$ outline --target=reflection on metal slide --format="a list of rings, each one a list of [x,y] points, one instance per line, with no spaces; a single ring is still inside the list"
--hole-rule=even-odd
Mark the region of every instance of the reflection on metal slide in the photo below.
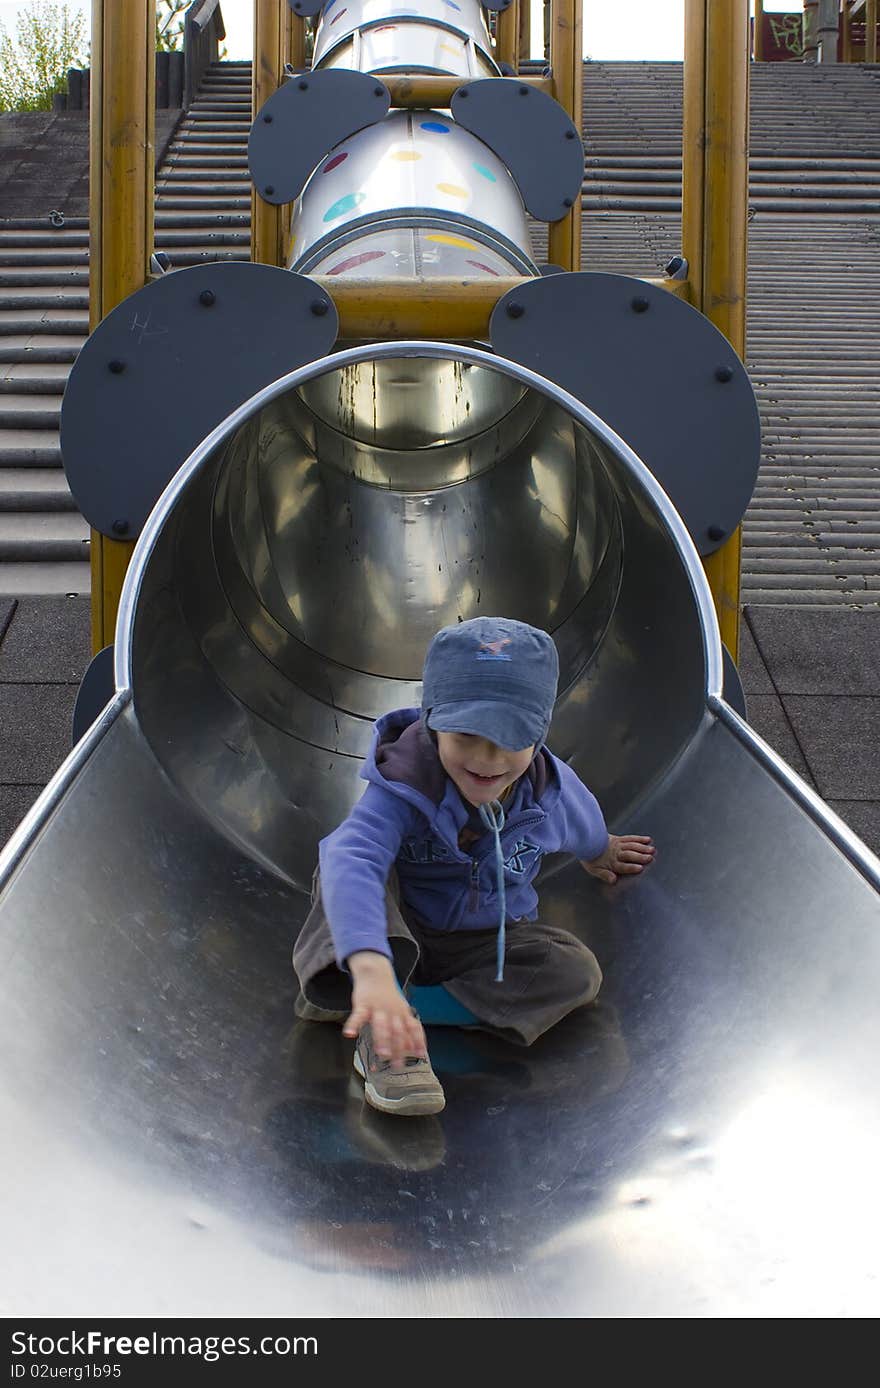
[[[399,1315],[871,1315],[876,1303],[872,1183],[878,1152],[879,865],[720,700],[721,650],[703,571],[682,523],[650,473],[609,429],[572,398],[528,372],[471,349],[395,343],[331,357],[266,388],[215,431],[170,484],[143,532],[124,592],[116,653],[116,695],[7,849],[2,897],[6,1239],[18,1250],[2,1306],[15,1314],[369,1314],[386,1304],[390,1277]],[[549,627],[559,646],[563,676],[551,744],[595,787],[614,821],[655,835],[660,858],[646,877],[607,889],[568,864],[546,874],[542,914],[589,941],[606,970],[600,1005],[572,1016],[527,1052],[470,1032],[435,1029],[430,1043],[449,1101],[441,1118],[390,1121],[364,1106],[339,1030],[295,1020],[290,944],[303,917],[317,837],[351,805],[372,715],[410,700],[424,639],[478,586],[495,607]],[[405,383],[452,363],[464,377],[490,376],[509,449],[500,469],[489,437],[418,453],[376,446],[315,450],[323,404],[368,369]],[[397,469],[395,488],[359,479],[360,460]],[[489,460],[459,484],[446,483],[469,448]]]
[[[72,372],[62,411],[62,447],[70,486],[88,523],[105,535],[140,535],[122,595],[106,704],[0,857],[0,927],[4,1229],[10,1258],[0,1300],[6,1316],[357,1316],[406,1316],[869,1316],[876,1313],[880,1228],[873,1191],[880,1152],[880,863],[741,720],[701,560],[735,533],[755,480],[760,445],[754,393],[731,345],[685,301],[628,276],[541,272],[530,254],[526,213],[559,221],[580,191],[579,131],[539,88],[500,75],[477,0],[425,0],[401,13],[394,0],[348,0],[346,28],[322,17],[313,73],[291,75],[253,122],[250,167],[263,200],[295,200],[289,266],[220,264],[165,273],[116,308],[90,337]],[[653,835],[660,856],[647,874],[605,888],[570,862],[551,863],[540,884],[542,918],[583,937],[606,975],[598,1004],[574,1013],[527,1051],[475,1031],[433,1027],[428,1042],[448,1099],[442,1116],[402,1120],[368,1109],[339,1028],[297,1020],[290,948],[305,914],[318,841],[353,805],[374,719],[417,701],[423,649],[440,625],[481,614],[522,618],[554,635],[562,677],[549,743],[595,791],[613,828]],[[512,280],[493,311],[487,343],[342,342],[328,284]],[[415,70],[459,80],[450,110],[394,111],[381,74]],[[94,698],[110,649],[86,677]]]

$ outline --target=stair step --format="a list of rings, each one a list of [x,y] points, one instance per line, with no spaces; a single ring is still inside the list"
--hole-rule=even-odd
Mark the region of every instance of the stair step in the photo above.
[[[2,403],[8,402],[14,393],[20,393],[24,395],[61,395],[66,385],[70,370],[69,366],[63,364],[41,363],[16,363],[11,365],[0,365],[0,391],[3,397]]]
[[[19,467],[42,467],[53,466],[61,469],[62,461],[58,429],[14,428],[0,428],[0,468]]]
[[[89,309],[89,289],[61,289],[53,290],[47,286],[44,290],[22,287],[12,287],[0,288],[0,316],[4,310],[46,310],[57,309],[68,310]]]
[[[0,469],[0,513],[11,512],[76,511],[76,503],[69,489],[63,471],[56,469],[31,468],[27,469]]]
[[[35,395],[3,393],[0,397],[0,430],[15,429],[58,429],[60,417],[61,396],[51,397]]]
[[[78,513],[54,512],[49,513],[27,512],[13,515],[0,512],[0,563],[45,561],[54,562],[81,562],[87,557],[90,532],[88,525]]]
[[[11,334],[0,336],[0,364],[36,362],[45,363],[72,363],[76,358],[85,340],[84,336],[60,335],[49,337],[36,336],[32,334]]]

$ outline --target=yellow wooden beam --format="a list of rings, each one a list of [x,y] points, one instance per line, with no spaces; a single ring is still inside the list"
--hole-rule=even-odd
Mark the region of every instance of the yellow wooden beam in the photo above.
[[[865,8],[866,40],[865,61],[873,64],[877,62],[878,56],[878,35],[877,31],[878,19],[878,0],[867,0]]]
[[[433,76],[396,76],[384,75],[380,78],[390,91],[392,107],[447,109],[455,91],[471,81],[471,77]],[[553,94],[553,83],[551,78],[527,76],[517,79],[521,84],[533,87],[548,94]]]
[[[745,354],[746,265],[748,213],[748,170],[749,0],[685,0],[685,28],[682,243],[689,266],[692,302],[726,335],[742,358]],[[716,605],[723,640],[736,661],[738,655],[742,537],[740,529],[704,563]]]
[[[92,329],[115,307],[147,282],[153,242],[155,107],[155,0],[93,0],[91,23],[90,174],[90,325]],[[112,540],[93,530],[91,536],[91,600],[93,652],[112,642],[121,585],[134,543]]]
[[[423,339],[453,341],[483,341],[488,338],[490,316],[500,298],[505,294],[531,282],[531,276],[490,279],[433,279],[361,280],[314,276],[315,283],[334,301],[340,320],[339,339],[348,341],[363,340]],[[687,300],[689,287],[687,282],[662,279],[645,280]]]
[[[284,64],[289,60],[293,17],[286,0],[253,0],[254,57],[252,79],[253,110],[255,115],[284,81]],[[286,256],[285,226],[289,226],[289,213],[284,208],[266,203],[252,187],[252,204],[251,257],[254,262],[278,266],[284,264]]]
[[[550,62],[554,86],[553,95],[566,111],[582,136],[583,122],[583,45],[582,0],[553,0],[551,8],[550,41]],[[566,270],[579,270],[581,257],[581,196],[579,192],[569,213],[559,221],[550,224],[548,235],[548,259]]]

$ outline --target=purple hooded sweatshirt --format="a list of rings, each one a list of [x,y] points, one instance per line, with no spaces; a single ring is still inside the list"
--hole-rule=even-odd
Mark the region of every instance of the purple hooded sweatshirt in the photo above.
[[[361,774],[369,785],[346,819],[319,846],[322,899],[340,967],[352,953],[368,949],[391,957],[386,928],[385,889],[391,869],[396,867],[403,904],[432,930],[460,931],[498,927],[499,899],[494,837],[477,822],[445,769],[416,708],[391,711],[376,722],[371,750]],[[608,833],[599,804],[575,773],[543,745],[505,800],[505,821],[501,836],[508,921],[536,919],[538,896],[532,884],[545,853],[564,852],[591,861],[607,847]],[[462,829],[475,827],[480,836],[465,849],[458,846]]]

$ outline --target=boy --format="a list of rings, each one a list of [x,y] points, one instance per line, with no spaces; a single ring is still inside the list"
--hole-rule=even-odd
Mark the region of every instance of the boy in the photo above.
[[[545,852],[572,852],[590,874],[612,884],[620,874],[640,873],[655,857],[650,837],[609,835],[598,803],[572,770],[544,747],[556,697],[559,658],[549,634],[516,620],[481,617],[442,629],[430,642],[424,665],[422,710],[400,709],[379,719],[364,771],[368,789],[343,823],[321,842],[313,905],[294,949],[293,963],[301,985],[298,1015],[315,1020],[344,1020],[344,1035],[357,1038],[353,1065],[364,1080],[366,1101],[383,1112],[411,1115],[437,1113],[445,1106],[443,1091],[430,1065],[422,1023],[410,1004],[419,1001],[423,1020],[473,1025],[527,1046],[572,1010],[595,999],[602,975],[593,953],[571,934],[538,921],[534,880]]]

